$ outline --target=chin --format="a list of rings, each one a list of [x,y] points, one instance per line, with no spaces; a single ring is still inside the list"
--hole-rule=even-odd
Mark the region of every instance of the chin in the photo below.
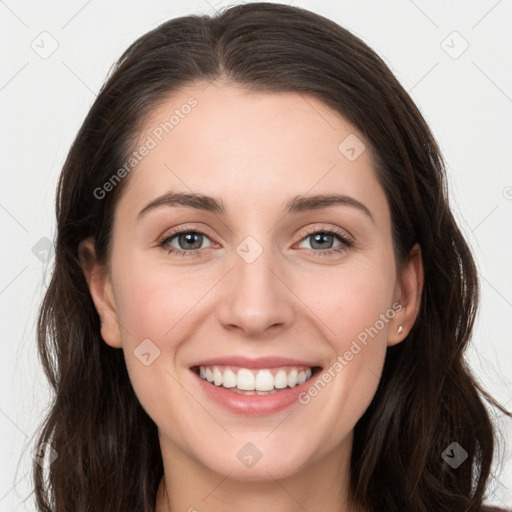
[[[222,454],[218,453],[213,453],[206,459],[202,453],[200,463],[211,470],[223,475],[228,475],[232,479],[243,481],[263,481],[271,479],[283,479],[294,475],[307,465],[311,455],[297,452],[297,446],[304,446],[304,442],[300,442],[284,445],[280,441],[278,446],[268,442],[249,441],[243,442],[231,440],[232,449],[224,450]]]

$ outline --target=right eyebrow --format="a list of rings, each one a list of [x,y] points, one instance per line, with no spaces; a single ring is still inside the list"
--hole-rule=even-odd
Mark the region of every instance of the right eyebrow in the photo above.
[[[170,192],[156,198],[146,205],[139,213],[137,218],[139,220],[151,210],[164,206],[184,206],[219,214],[225,214],[225,209],[221,199],[197,193],[182,193]]]

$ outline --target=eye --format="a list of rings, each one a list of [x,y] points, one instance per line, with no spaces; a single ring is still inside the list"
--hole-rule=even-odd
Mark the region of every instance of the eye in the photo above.
[[[205,239],[209,239],[207,235],[197,230],[193,230],[186,227],[177,230],[172,233],[159,242],[159,246],[167,250],[169,254],[173,253],[182,256],[192,256],[196,255],[203,249],[202,245]]]
[[[354,242],[349,237],[340,231],[331,228],[329,229],[320,229],[308,232],[308,234],[301,239],[301,243],[306,240],[311,240],[310,244],[313,256],[324,256],[342,252],[354,246]],[[333,243],[338,239],[339,244],[333,247]],[[319,251],[315,249],[322,249]]]
[[[203,242],[210,239],[205,233],[185,226],[176,230],[172,233],[160,241],[158,245],[171,254],[182,256],[198,256],[204,249]],[[345,234],[333,228],[326,229],[308,230],[306,236],[302,237],[301,242],[311,240],[310,249],[312,256],[326,256],[331,255],[345,251],[354,246],[354,242]],[[332,246],[338,240],[338,245]]]

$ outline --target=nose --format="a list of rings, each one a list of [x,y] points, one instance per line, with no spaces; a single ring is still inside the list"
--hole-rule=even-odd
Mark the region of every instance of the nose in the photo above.
[[[218,291],[223,295],[217,311],[219,322],[228,330],[239,331],[246,337],[252,339],[265,339],[287,329],[292,324],[294,316],[293,301],[294,296],[286,282],[285,270],[271,250],[266,249],[253,261],[245,256],[243,251],[233,255],[233,267],[226,277],[222,290]],[[250,250],[255,250],[253,245]]]

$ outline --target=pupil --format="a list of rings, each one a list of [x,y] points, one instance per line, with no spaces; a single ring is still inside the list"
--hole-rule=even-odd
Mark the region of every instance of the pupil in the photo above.
[[[198,237],[203,236],[196,233],[189,233],[181,236],[184,237],[187,244],[194,244],[193,237]],[[199,246],[201,245],[201,240],[199,237]],[[197,247],[190,247],[189,245],[189,248],[193,248],[194,249],[199,248]],[[197,245],[197,240],[196,243]]]
[[[320,233],[318,233],[314,235],[314,241],[313,246],[315,249],[315,244],[321,240],[321,239],[325,239],[325,237],[332,237],[333,235],[326,234]],[[319,248],[324,248],[320,246]]]

